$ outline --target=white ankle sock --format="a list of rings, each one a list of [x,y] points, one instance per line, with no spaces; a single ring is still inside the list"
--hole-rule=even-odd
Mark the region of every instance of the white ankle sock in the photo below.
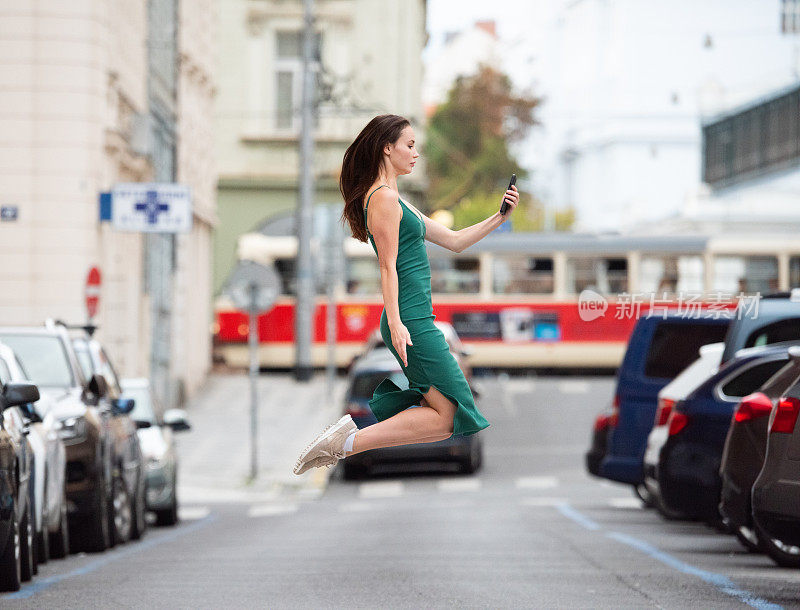
[[[352,452],[355,438],[357,431],[352,431],[345,441],[344,446],[345,455]]]

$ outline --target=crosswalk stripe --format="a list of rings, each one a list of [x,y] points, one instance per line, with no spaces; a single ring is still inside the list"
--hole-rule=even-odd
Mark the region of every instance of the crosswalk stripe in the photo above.
[[[437,487],[440,492],[450,493],[451,492],[478,491],[481,487],[481,480],[478,478],[463,478],[461,479],[442,479],[437,482]]]
[[[557,478],[552,476],[536,476],[532,477],[521,477],[516,479],[516,487],[519,489],[547,489],[557,487],[559,483]]]
[[[565,394],[584,394],[589,392],[590,388],[589,383],[584,381],[563,381],[558,384],[558,392]]]
[[[373,510],[374,507],[375,506],[367,502],[363,502],[356,501],[343,504],[339,507],[339,512],[365,512]]]
[[[629,509],[642,509],[643,505],[642,501],[634,497],[621,497],[617,498],[610,498],[608,501],[609,506],[614,508]]]
[[[210,513],[210,509],[205,506],[179,506],[178,512],[180,520],[199,520],[205,518]]]
[[[248,511],[248,517],[259,517],[279,515],[287,514],[296,512],[298,509],[298,505],[294,504],[267,504],[263,505],[255,505],[250,507]]]
[[[399,481],[387,481],[385,482],[373,482],[360,484],[359,489],[359,496],[363,498],[396,497],[402,496],[405,490],[403,483]]]

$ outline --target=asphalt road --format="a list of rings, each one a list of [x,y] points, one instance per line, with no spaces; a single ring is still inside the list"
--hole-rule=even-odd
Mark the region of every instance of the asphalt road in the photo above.
[[[483,433],[484,467],[476,474],[467,476],[445,472],[383,474],[364,481],[345,481],[335,472],[323,496],[303,501],[275,499],[268,502],[217,502],[213,496],[183,504],[181,524],[174,528],[150,528],[144,540],[102,554],[73,556],[40,567],[40,574],[18,593],[0,597],[1,608],[212,608],[444,608],[677,608],[800,607],[800,572],[777,568],[765,557],[746,552],[734,538],[720,534],[700,524],[665,522],[651,511],[642,509],[629,488],[599,481],[585,474],[583,460],[593,416],[611,395],[613,378],[549,378],[483,378],[481,408],[492,425]]]

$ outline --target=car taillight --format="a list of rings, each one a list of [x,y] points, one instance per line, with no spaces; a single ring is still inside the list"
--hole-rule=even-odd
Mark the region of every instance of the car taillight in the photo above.
[[[734,416],[735,422],[745,422],[754,420],[769,415],[773,407],[771,399],[762,392],[755,392],[743,398],[735,412]]]
[[[620,404],[619,395],[615,395],[612,402],[612,413],[608,417],[607,423],[608,427],[615,427],[618,425],[619,417],[619,402]]]
[[[675,401],[670,399],[663,398],[659,399],[658,404],[655,421],[655,426],[664,426],[667,424],[671,411],[675,404]]]
[[[793,397],[782,397],[778,403],[775,417],[770,430],[771,433],[782,433],[789,434],[793,433],[800,409],[800,400]]]
[[[350,414],[352,418],[353,417],[364,417],[370,414],[370,410],[357,402],[352,401],[347,403],[346,410],[346,414]]]
[[[606,415],[599,415],[596,419],[594,425],[594,430],[598,432],[605,430],[609,427],[609,422],[610,416]]]
[[[684,414],[677,411],[672,411],[667,421],[668,429],[668,434],[671,436],[678,434],[685,428],[688,423],[688,417]]]

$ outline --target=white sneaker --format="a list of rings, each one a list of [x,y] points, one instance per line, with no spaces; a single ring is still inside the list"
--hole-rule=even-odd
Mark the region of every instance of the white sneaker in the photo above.
[[[303,467],[306,462],[312,462],[318,458],[323,457],[327,458],[324,463],[311,464],[307,467],[313,467],[317,465],[329,465],[328,460],[337,460],[345,457],[344,444],[349,434],[358,429],[349,413],[330,425],[310,443],[298,458],[293,470],[295,474],[299,474],[308,469]]]

